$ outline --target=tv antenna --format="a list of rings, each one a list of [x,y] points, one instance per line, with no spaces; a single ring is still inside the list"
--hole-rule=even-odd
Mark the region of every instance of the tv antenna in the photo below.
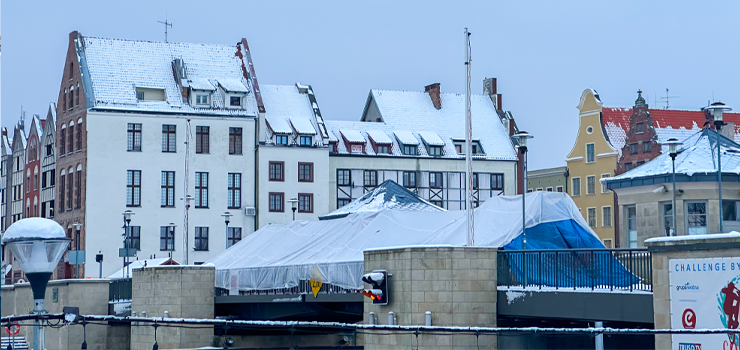
[[[164,22],[160,21],[156,21],[159,23],[164,24],[165,28],[165,42],[168,42],[168,27],[170,28],[172,27],[172,23],[170,21],[169,23],[167,19]]]
[[[669,103],[669,99],[673,98],[677,98],[681,96],[669,96],[669,90],[670,89],[666,88],[666,95],[663,97],[661,97],[661,102],[665,102],[665,107],[664,109],[668,110],[670,106]]]

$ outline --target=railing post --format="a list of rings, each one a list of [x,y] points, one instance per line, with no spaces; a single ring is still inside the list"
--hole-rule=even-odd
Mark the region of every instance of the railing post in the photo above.
[[[526,252],[524,251],[522,251],[522,263],[524,275],[523,288],[526,289],[527,285],[528,276],[527,265]]]
[[[558,274],[559,259],[559,256],[558,251],[555,251],[555,262],[554,266],[555,276],[554,281],[555,279],[555,285],[556,291],[559,287]]]
[[[629,269],[630,275],[627,276],[629,285],[630,285],[630,292],[634,291],[633,290],[633,285],[631,277],[632,276],[634,275],[633,270],[633,266],[632,262],[633,258],[632,250],[631,250],[627,253],[629,253],[629,260],[628,258],[629,264]]]
[[[612,254],[612,258],[614,259],[609,259],[609,270],[608,274],[609,278],[610,290],[613,291],[614,287],[613,275],[613,271],[612,267],[613,263],[612,261],[617,258],[615,258]]]
[[[540,291],[542,288],[542,281],[543,277],[542,268],[542,250],[541,250],[539,251],[538,252],[538,269],[537,269],[539,277],[538,275],[539,282],[538,280],[538,282]]]

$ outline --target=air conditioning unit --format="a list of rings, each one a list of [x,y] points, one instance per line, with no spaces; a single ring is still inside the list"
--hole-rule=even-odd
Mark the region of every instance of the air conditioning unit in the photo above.
[[[255,216],[256,214],[256,208],[254,207],[245,207],[245,215],[248,216]]]

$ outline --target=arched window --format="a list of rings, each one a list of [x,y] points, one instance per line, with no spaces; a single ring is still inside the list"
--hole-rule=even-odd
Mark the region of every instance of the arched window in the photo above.
[[[75,209],[77,209],[81,208],[81,183],[82,173],[81,175],[82,168],[81,164],[78,164],[77,167],[76,181],[75,194]]]
[[[74,139],[74,121],[70,121],[68,131],[68,152],[71,153],[74,151],[74,143],[73,145]]]
[[[27,169],[26,174],[26,192],[30,192],[31,186],[31,176],[30,169]]]
[[[66,153],[66,125],[62,125],[61,131],[59,135],[59,154],[61,155],[65,155]]]
[[[39,185],[39,181],[38,166],[35,166],[34,169],[34,182],[33,186],[34,190],[37,190]]]
[[[37,217],[39,216],[38,209],[38,197],[34,197],[33,210],[33,216]]]

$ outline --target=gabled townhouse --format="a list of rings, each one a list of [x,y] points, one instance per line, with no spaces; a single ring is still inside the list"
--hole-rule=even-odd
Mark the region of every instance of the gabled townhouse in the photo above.
[[[6,228],[15,222],[23,218],[25,193],[24,191],[25,173],[26,153],[26,136],[24,130],[24,118],[22,117],[18,124],[14,128],[13,139],[9,140],[11,153],[8,159],[8,174],[6,191],[8,191],[6,205]],[[12,253],[6,251],[4,263],[12,265],[11,276],[9,283],[14,283],[21,279],[23,275],[22,271],[18,265],[13,263],[13,258]]]
[[[25,205],[23,218],[36,217],[40,216],[39,212],[40,204],[40,147],[40,142],[43,131],[43,126],[44,122],[39,119],[38,115],[33,115],[27,140],[27,147],[25,151],[25,172],[26,174],[24,186],[25,190],[24,199]]]
[[[73,246],[85,251],[87,265],[93,263],[98,252],[104,255],[103,275],[109,275],[120,268],[119,248],[124,248],[124,212],[130,210],[133,214],[127,227],[128,247],[136,249],[138,258],[170,256],[178,262],[196,264],[207,260],[255,229],[256,223],[253,210],[256,172],[255,153],[257,118],[262,107],[255,95],[260,89],[251,82],[252,65],[246,38],[233,45],[219,45],[140,41],[87,37],[75,31],[70,33],[64,72],[60,85],[56,116],[56,193],[54,219],[67,229]],[[87,274],[83,266],[81,276],[97,275],[97,267]],[[73,231],[75,222],[81,224],[79,237]],[[227,211],[231,214],[227,224],[223,214]],[[57,277],[63,274],[60,267]]]
[[[441,93],[439,83],[425,86],[425,92],[408,91],[371,90],[360,121],[326,121],[329,132],[329,168],[330,206],[331,210],[341,207],[369,192],[385,180],[393,180],[435,205],[450,210],[464,210],[466,205],[465,194],[465,98],[463,94]],[[473,143],[472,147],[473,169],[473,194],[475,207],[492,196],[517,194],[518,190],[518,155],[510,138],[511,132],[516,131],[512,116],[500,110],[500,97],[491,86],[491,80],[484,82],[485,95],[472,95],[472,112]]]
[[[51,103],[48,110],[41,139],[41,146],[40,151],[41,155],[40,202],[41,200],[40,216],[46,218],[54,218],[55,189],[56,173],[56,103]]]
[[[0,232],[4,232],[7,227],[8,227],[10,202],[11,187],[9,183],[10,175],[10,170],[12,166],[12,150],[11,146],[12,142],[10,137],[9,137],[7,128],[2,128],[0,142],[0,222]]]

